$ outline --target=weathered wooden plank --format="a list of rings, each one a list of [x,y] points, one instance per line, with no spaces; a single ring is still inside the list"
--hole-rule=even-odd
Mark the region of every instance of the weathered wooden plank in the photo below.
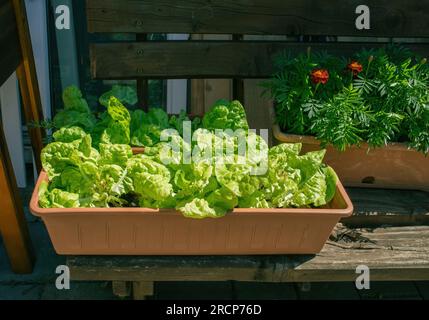
[[[149,84],[148,79],[140,78],[138,79],[137,80],[137,86],[138,106],[147,112],[149,109]],[[139,41],[147,41],[147,35],[145,34],[137,34],[136,36],[136,40]]]
[[[74,280],[90,280],[103,279],[109,281],[218,281],[228,279],[228,280],[249,281],[272,281],[274,269],[277,261],[283,263],[283,257],[266,257],[262,260],[258,257],[223,256],[214,258],[209,256],[169,257],[170,256],[150,257],[98,257],[94,256],[88,257],[76,257],[68,257],[68,264],[71,269],[71,275]]]
[[[91,63],[92,77],[100,79],[131,79],[144,77],[149,78],[232,78],[236,77],[247,78],[266,78],[271,76],[273,72],[273,57],[277,54],[283,52],[300,53],[306,51],[309,45],[304,43],[257,41],[243,41],[239,42],[227,41],[164,41],[156,42],[152,41],[144,43],[112,43],[92,44],[91,49]],[[326,50],[334,54],[341,54],[349,57],[362,48],[377,48],[384,44],[352,43],[312,43],[311,47],[316,51]],[[406,45],[419,54],[425,55],[429,53],[429,44],[421,44],[417,45]]]
[[[0,0],[0,49],[0,85],[3,84],[16,69],[19,64],[21,59],[21,55],[18,34],[12,3],[10,0]]]
[[[31,273],[33,269],[33,264],[35,258],[31,241],[23,210],[22,203],[17,187],[12,165],[9,155],[7,144],[3,132],[2,124],[0,120],[0,212],[0,233],[3,239],[6,250],[11,263],[12,270],[17,273]]]
[[[133,282],[133,296],[134,300],[144,300],[148,297],[153,295],[154,291],[154,282],[148,281],[150,282]]]
[[[43,119],[43,113],[35,63],[33,53],[32,45],[26,13],[25,4],[23,0],[12,0],[17,23],[17,27],[22,55],[22,60],[17,70],[17,75],[20,87],[24,114],[27,125],[33,123],[40,123]],[[44,147],[43,140],[45,133],[41,128],[28,126],[36,167],[39,173],[42,168],[40,157],[41,151]]]
[[[220,0],[216,1],[198,0],[191,1],[181,0],[147,0],[143,1],[123,0],[87,0],[88,27],[90,32],[168,33],[173,31],[179,33],[217,33],[250,34],[325,35],[364,36],[401,36],[422,37],[429,36],[429,2],[418,0],[409,0],[405,2],[400,0],[368,0],[364,3],[370,8],[371,16],[370,30],[357,30],[355,23],[357,16],[355,12],[357,7],[360,3],[353,0],[331,0],[328,5],[326,1],[302,0],[285,1],[281,0]]]
[[[232,100],[232,79],[191,79],[191,92],[190,96],[191,102],[191,113],[197,115],[202,115],[210,109],[217,100],[222,99]],[[193,34],[191,37],[192,40],[232,40],[232,35],[215,35],[211,34],[207,35],[197,34]]]
[[[374,242],[364,243],[346,243],[342,244],[328,243],[320,254],[311,259],[303,257],[297,257],[292,263],[292,267],[288,267],[284,281],[321,281],[325,278],[332,278],[336,281],[350,281],[356,278],[356,267],[363,264],[370,268],[371,279],[375,281],[392,280],[407,280],[411,281],[424,280],[429,276],[429,239],[426,237],[429,227],[380,228],[370,231],[360,230],[363,236]]]
[[[373,227],[383,225],[401,226],[420,225],[429,224],[429,193],[420,191],[406,190],[390,190],[376,189],[348,188],[348,193],[355,206],[355,211],[353,216],[343,219],[342,222],[351,227]]]
[[[315,256],[261,256],[205,257],[69,257],[68,262],[72,276],[76,280],[111,280],[134,281],[222,281],[226,280],[272,282],[308,282],[331,281],[353,281],[357,278],[356,267],[363,264],[370,268],[372,281],[395,280],[419,281],[429,279],[429,227],[407,227],[405,228],[381,228],[369,231],[359,230],[362,237],[368,239],[367,242],[351,243],[342,242],[336,243],[331,242],[327,243],[321,253]]]

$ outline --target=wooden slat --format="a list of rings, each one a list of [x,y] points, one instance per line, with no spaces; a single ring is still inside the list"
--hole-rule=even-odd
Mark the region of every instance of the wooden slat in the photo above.
[[[11,161],[9,155],[6,141],[4,136],[1,121],[0,123],[0,213],[0,231],[11,265],[13,271],[17,273],[31,273],[33,268],[34,258],[33,250],[23,210],[22,202],[18,191]]]
[[[301,43],[258,41],[235,42],[229,41],[190,41],[152,42],[146,43],[114,43],[92,44],[91,49],[92,77],[100,79],[130,79],[143,77],[148,78],[232,78],[236,77],[249,78],[265,78],[270,76],[273,71],[272,57],[276,54],[283,51],[289,51],[293,53],[305,52],[309,44]],[[312,43],[311,46],[315,51],[326,50],[334,54],[351,55],[362,48],[377,48],[384,44],[352,43]],[[406,45],[419,54],[424,55],[429,54],[429,44]]]
[[[67,264],[70,268],[72,280],[117,281],[203,281],[236,280],[246,281],[253,280],[263,281],[267,279],[272,282],[272,267],[277,261],[283,263],[283,257],[272,257],[272,262],[269,257],[264,257],[263,261],[267,263],[266,267],[262,262],[261,257],[219,256],[221,257],[201,256],[189,256],[175,257],[169,256],[147,257],[143,256],[137,257],[108,257],[86,256],[73,256],[68,258]]]
[[[191,101],[190,110],[191,114],[202,115],[209,110],[216,101],[220,99],[232,100],[233,95],[232,94],[233,81],[230,79],[191,79],[191,88],[190,97]],[[220,40],[222,41],[227,40],[232,40],[232,35],[194,34],[191,37],[192,40]]]
[[[4,83],[15,70],[20,62],[21,56],[16,23],[12,3],[10,0],[0,0],[0,49],[0,85]]]
[[[354,281],[357,277],[356,270],[357,266],[364,264],[370,268],[371,281],[396,280],[416,281],[429,279],[429,227],[402,227],[400,228],[380,228],[369,231],[363,230],[357,230],[370,242],[342,242],[338,243],[328,242],[320,254],[313,256],[265,256],[173,257],[169,256],[161,257],[69,257],[67,262],[74,280],[142,281],[223,281],[228,280],[270,282]]]
[[[301,257],[296,259],[294,268],[287,269],[284,276],[287,281],[297,282],[302,281],[321,281],[325,278],[331,278],[337,281],[348,281],[356,279],[356,267],[363,264],[370,268],[371,281],[380,281],[399,280],[418,281],[427,279],[429,275],[429,227],[398,227],[394,228],[381,228],[370,231],[360,230],[363,236],[376,243],[351,243],[340,245],[331,243],[326,245],[321,253],[312,259]]]
[[[37,76],[28,24],[24,0],[9,0],[13,2],[15,12],[20,43],[22,55],[22,61],[17,70],[17,75],[20,86],[23,107],[25,118],[27,125],[33,123],[40,123],[43,119],[43,114],[40,94]],[[41,151],[43,148],[43,140],[45,132],[40,128],[29,126],[28,129],[31,141],[36,167],[39,173],[42,168],[40,157]]]
[[[149,109],[149,83],[148,79],[140,78],[138,79],[137,80],[137,86],[138,106],[147,112]],[[136,40],[139,41],[147,41],[147,35],[145,34],[137,34],[136,36]]]
[[[351,199],[354,204],[355,210],[354,214],[350,217],[342,219],[342,223],[352,227],[374,227],[383,225],[398,226],[425,225],[429,225],[429,193],[421,191],[407,190],[391,190],[375,189],[353,188],[346,188]]]
[[[235,78],[237,79],[233,79],[233,99],[236,100],[245,102],[244,101],[244,80],[239,78]],[[234,36],[233,34],[233,40],[235,41],[239,41],[243,40],[244,36],[235,34]]]
[[[364,2],[371,9],[371,30],[357,30],[355,23],[357,16],[355,12],[356,8],[361,2],[354,0],[330,0],[329,2],[321,0],[220,0],[211,2],[206,0],[147,0],[143,1],[127,0],[87,0],[88,27],[90,32],[173,33],[222,33],[245,34],[326,35],[369,36],[397,36],[424,37],[429,36],[429,2],[419,0],[368,0]]]

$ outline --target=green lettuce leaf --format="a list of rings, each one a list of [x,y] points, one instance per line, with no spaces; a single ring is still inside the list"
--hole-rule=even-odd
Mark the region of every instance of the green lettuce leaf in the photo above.
[[[251,173],[252,167],[248,165],[246,158],[242,157],[229,157],[221,161],[218,159],[216,160],[215,171],[215,175],[220,185],[226,188],[238,197],[245,197],[250,195],[259,190],[260,186],[260,181],[258,176],[252,176]]]
[[[184,197],[197,194],[203,190],[209,185],[211,177],[213,173],[213,166],[208,162],[201,162],[197,163],[193,163],[188,165],[183,165],[175,172],[174,179],[174,186],[177,191],[179,197]]]
[[[135,192],[143,198],[160,201],[164,200],[170,197],[173,191],[173,188],[170,182],[171,178],[170,171],[165,166],[154,161],[149,157],[142,155],[132,157],[128,162],[127,169],[129,175],[133,180]]]
[[[40,207],[45,208],[76,208],[80,207],[79,198],[78,194],[71,193],[57,189],[53,189],[53,190],[49,192],[46,181],[40,185],[39,192],[39,203]]]
[[[107,126],[101,136],[100,142],[107,144],[130,144],[130,127],[131,117],[129,112],[122,104],[119,100],[114,97],[110,97],[108,105],[108,115],[110,116],[103,119]]]
[[[80,127],[87,132],[91,132],[95,125],[96,121],[95,117],[91,112],[87,103],[85,99],[83,99],[81,91],[75,86],[70,86],[64,90],[62,98],[64,105],[64,109],[57,113],[53,120],[55,128],[61,129],[67,127]]]
[[[54,133],[53,136],[54,140],[58,142],[62,142],[67,143],[82,139],[87,136],[89,136],[87,134],[82,128],[78,127],[64,127]]]
[[[120,165],[118,166],[126,167],[128,161],[133,155],[132,149],[129,145],[117,144],[100,144],[100,163],[103,164]]]
[[[259,208],[263,209],[268,208],[272,208],[272,204],[271,203],[267,201],[265,193],[261,191],[257,191],[251,195],[244,197],[240,198],[239,203],[240,204],[238,204],[240,208]]]
[[[70,86],[65,89],[62,96],[64,104],[64,109],[67,110],[72,110],[83,113],[90,113],[90,110],[88,104],[84,98],[80,90],[80,89],[75,86]]]
[[[114,97],[120,101],[122,102],[120,103],[126,104],[130,106],[134,106],[138,101],[137,94],[133,87],[128,86],[114,85],[111,90],[103,94],[99,99],[100,104],[108,108],[110,99]]]
[[[233,101],[229,103],[224,100],[219,100],[212,108],[209,112],[205,114],[202,124],[203,124],[203,128],[211,130],[220,129],[229,129],[236,130],[241,129],[247,131],[249,127],[244,107],[243,107],[239,101]]]
[[[337,185],[337,184],[339,180],[337,175],[334,170],[331,167],[327,166],[323,168],[325,174],[326,184],[326,188],[325,203],[330,203],[333,199],[336,193]]]
[[[131,144],[134,146],[144,147],[149,146],[153,146],[160,142],[161,133],[164,129],[168,129],[170,126],[168,116],[166,112],[162,109],[158,108],[153,108],[146,114],[142,111],[137,112],[133,115],[132,124],[132,129]]]
[[[214,218],[219,218],[225,216],[226,212],[225,210],[218,211],[215,209],[210,207],[210,204],[204,199],[200,199],[196,198],[180,207],[176,208],[186,217],[195,219]]]
[[[178,116],[174,115],[170,118],[169,123],[170,126],[178,131],[180,135],[183,135],[183,128],[184,122],[191,122],[191,126],[192,128],[192,123],[188,116],[187,115],[186,111],[184,111],[182,110]]]
[[[216,190],[209,194],[206,199],[211,208],[214,208],[217,213],[225,213],[232,210],[238,206],[238,197],[228,189],[223,187]]]

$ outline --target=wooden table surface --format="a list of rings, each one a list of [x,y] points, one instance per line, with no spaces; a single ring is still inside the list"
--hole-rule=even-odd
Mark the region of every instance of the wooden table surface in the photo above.
[[[429,227],[423,226],[413,227],[389,227],[370,230],[356,230],[365,242],[329,241],[320,254],[308,256],[176,256],[158,256],[122,257],[72,256],[68,257],[67,261],[73,280],[145,281],[220,281],[224,280],[276,282],[354,281],[357,277],[356,270],[357,266],[364,265],[369,266],[372,280],[429,280]]]

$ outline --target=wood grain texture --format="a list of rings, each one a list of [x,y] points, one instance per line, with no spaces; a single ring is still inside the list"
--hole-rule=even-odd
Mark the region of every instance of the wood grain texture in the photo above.
[[[23,210],[22,201],[21,201],[7,147],[7,144],[3,132],[3,128],[0,121],[0,213],[0,231],[11,265],[13,271],[17,273],[31,273],[33,269],[34,255],[30,237]]]
[[[364,2],[371,9],[371,30],[357,30],[355,24],[357,16],[355,12],[356,8],[360,3],[353,0],[333,0],[329,1],[299,0],[219,0],[215,1],[203,0],[188,1],[184,0],[147,0],[143,1],[123,0],[87,0],[88,27],[91,32],[167,33],[171,32],[184,33],[210,33],[259,34],[314,35],[375,36],[424,37],[429,35],[429,2],[419,0],[409,0],[405,2],[400,0],[368,0]]]
[[[350,217],[341,221],[351,227],[374,227],[383,225],[400,226],[425,225],[429,225],[429,193],[421,191],[407,190],[366,189],[364,188],[347,188],[347,192],[355,205],[355,213]]]
[[[41,128],[30,126],[31,123],[40,123],[43,119],[43,114],[40,94],[35,64],[34,59],[31,39],[30,36],[24,0],[11,0],[13,3],[15,13],[20,44],[22,55],[22,60],[17,69],[17,75],[20,88],[24,113],[25,119],[27,124],[32,146],[36,167],[39,173],[42,168],[40,157],[41,151],[43,148],[43,140],[45,133]]]
[[[209,110],[216,101],[220,99],[232,100],[233,81],[230,79],[191,79],[191,114],[202,115]],[[194,40],[232,40],[232,35],[215,35],[211,34],[209,35],[193,34],[191,38]]]
[[[289,281],[321,281],[325,277],[334,279],[338,281],[349,281],[357,278],[355,271],[357,266],[363,264],[370,268],[372,281],[399,280],[419,281],[429,278],[429,251],[428,247],[429,241],[429,227],[396,227],[392,228],[381,228],[369,231],[361,230],[363,236],[376,243],[353,243],[340,246],[333,244],[327,244],[322,252],[313,258],[298,257],[293,263],[293,268],[287,268],[284,277]]]
[[[21,57],[20,47],[16,23],[13,6],[11,0],[0,0],[0,49],[0,85],[4,83],[15,70],[20,63]]]
[[[362,264],[366,265],[370,268],[372,281],[395,280],[421,281],[429,279],[429,227],[397,227],[395,228],[380,228],[368,231],[364,229],[358,230],[369,242],[351,243],[327,243],[321,253],[315,256],[229,256],[211,257],[207,256],[191,257],[68,257],[67,262],[74,280],[153,281],[222,281],[226,280],[272,282],[287,282],[352,281],[356,280],[356,267]]]
[[[301,53],[306,51],[309,45],[305,43],[258,41],[243,41],[239,42],[227,41],[190,41],[158,42],[153,41],[145,43],[104,43],[91,45],[91,68],[93,77],[99,79],[165,78],[266,78],[271,76],[273,72],[273,57],[281,52]],[[350,56],[362,48],[377,48],[384,44],[352,43],[312,43],[311,47],[316,51],[326,50],[331,53]],[[418,54],[427,55],[429,51],[429,44],[407,45]]]

